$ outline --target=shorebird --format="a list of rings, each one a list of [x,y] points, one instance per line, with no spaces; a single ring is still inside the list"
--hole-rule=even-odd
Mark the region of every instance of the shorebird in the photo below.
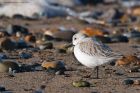
[[[112,51],[111,48],[110,48],[106,45],[96,39],[97,38],[88,37],[82,33],[78,33],[74,35],[72,39],[73,39],[72,42],[74,46],[74,54],[78,61],[82,64],[90,68],[96,68],[97,72],[97,79],[98,77],[98,71],[99,67],[98,66],[106,63],[111,62],[122,57],[122,55],[118,53]]]

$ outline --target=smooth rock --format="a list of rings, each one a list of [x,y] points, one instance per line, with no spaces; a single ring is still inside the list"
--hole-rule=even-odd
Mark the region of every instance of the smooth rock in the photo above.
[[[8,57],[6,54],[0,53],[0,59],[7,59]]]
[[[42,39],[43,41],[47,41],[54,40],[54,38],[52,36],[48,35],[43,35]]]
[[[137,56],[131,55],[127,55],[129,56],[125,56],[120,59],[117,60],[115,65],[117,66],[121,66],[128,65],[133,63],[135,65],[139,65],[140,64],[140,60]]]
[[[6,30],[9,35],[16,34],[16,32],[21,32],[21,33],[26,35],[27,33],[28,35],[28,29],[26,27],[18,25],[8,25],[7,30]]]
[[[20,58],[27,59],[31,58],[32,56],[33,55],[28,53],[22,52],[20,53],[19,54]]]
[[[75,81],[71,84],[75,87],[90,87],[90,83],[86,81]]]
[[[123,81],[123,84],[126,85],[130,85],[134,84],[134,81],[130,79],[127,79]]]
[[[115,43],[118,42],[128,42],[128,38],[124,36],[120,35],[112,35],[114,36],[110,36],[111,40],[111,42]]]
[[[63,62],[59,61],[55,62],[43,62],[41,66],[45,68],[46,69],[50,69],[50,68],[54,69],[58,71],[59,70],[64,70],[65,68],[65,66]]]
[[[26,42],[21,38],[21,40],[20,38],[17,42],[17,47],[21,49],[23,48],[27,48],[28,46]]]
[[[3,91],[7,91],[6,90],[4,86],[0,86],[0,92],[4,93],[3,92]]]
[[[6,38],[1,38],[0,41],[0,48],[6,50],[12,50],[17,48],[17,44],[14,42],[9,38],[4,37]]]
[[[66,49],[57,49],[55,50],[59,53],[66,53]]]
[[[140,85],[140,80],[134,80],[134,85]]]
[[[5,61],[0,62],[0,72],[9,72],[9,68],[13,69],[11,70],[14,71],[12,70],[18,71],[19,69],[19,64],[18,66],[17,62],[9,60],[5,60]]]
[[[123,35],[129,38],[131,38],[140,37],[140,32],[134,30],[130,32],[123,33]]]
[[[102,30],[97,28],[92,28],[88,27],[79,31],[87,35],[88,36],[103,36],[110,33],[103,31]]]
[[[109,37],[101,36],[95,36],[95,38],[103,43],[111,43],[111,39]]]
[[[30,42],[35,43],[36,41],[36,37],[32,35],[26,35],[24,38],[25,42],[28,42],[26,43]]]
[[[139,66],[137,67],[130,68],[129,72],[131,73],[134,72],[140,72],[140,67]]]
[[[57,40],[71,41],[72,41],[72,38],[75,33],[74,32],[70,30],[69,32],[69,30],[63,31],[58,30],[60,29],[56,29],[52,30],[46,30],[44,34],[46,35],[50,35],[51,36]]]
[[[38,46],[40,50],[48,49],[52,49],[53,47],[53,43],[49,42],[42,44]]]

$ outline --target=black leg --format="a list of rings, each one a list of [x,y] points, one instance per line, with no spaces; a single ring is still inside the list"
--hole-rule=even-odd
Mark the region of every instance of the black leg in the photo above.
[[[99,79],[99,68],[100,67],[96,66],[96,78]]]

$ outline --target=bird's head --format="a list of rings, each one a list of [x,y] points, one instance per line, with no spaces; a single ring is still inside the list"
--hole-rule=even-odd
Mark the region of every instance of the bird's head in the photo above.
[[[77,34],[73,35],[72,41],[73,45],[77,45],[79,43],[85,38],[87,37],[85,34],[81,33],[75,33]]]

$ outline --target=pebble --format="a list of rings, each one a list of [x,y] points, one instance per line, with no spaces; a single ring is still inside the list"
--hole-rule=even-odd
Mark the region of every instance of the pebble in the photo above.
[[[111,40],[111,42],[115,43],[118,42],[128,42],[128,38],[124,36],[120,35],[112,35],[114,36],[110,36]]]
[[[127,79],[123,81],[123,84],[126,85],[130,85],[134,84],[134,81],[130,79]]]
[[[130,73],[135,72],[140,72],[140,67],[138,66],[139,67],[134,67],[129,70]]]
[[[6,90],[4,86],[0,86],[0,92],[4,93],[3,92],[3,91],[7,91]]]
[[[17,40],[17,46],[19,49],[26,48],[28,47],[27,43],[21,38],[18,42]]]
[[[25,42],[28,42],[26,43],[30,42],[35,43],[36,41],[36,37],[32,35],[26,35],[24,38]]]
[[[127,65],[133,63],[135,65],[136,65],[140,64],[140,59],[138,58],[136,57],[138,56],[129,55],[128,56],[124,56],[123,58],[117,60],[115,65],[118,66],[122,66]]]
[[[52,42],[49,42],[39,45],[39,49],[41,50],[48,49],[53,49],[53,43]]]
[[[71,84],[75,87],[90,87],[90,83],[86,81],[75,81]]]
[[[66,49],[57,49],[57,52],[60,53],[66,53]]]
[[[14,71],[12,70],[18,71],[19,69],[19,64],[18,66],[17,62],[9,60],[5,60],[1,62],[0,63],[0,72],[9,72],[9,68],[13,69],[11,70]]]
[[[103,43],[111,43],[111,38],[103,36],[95,36],[95,38]]]
[[[129,7],[129,10],[127,10],[129,14],[133,15],[134,16],[140,16],[140,7],[134,7],[130,9]]]
[[[0,41],[0,45],[1,49],[8,50],[12,50],[17,48],[17,44],[10,39],[11,38],[3,37],[5,38],[1,38]]]
[[[85,34],[88,36],[105,36],[103,35],[108,34],[108,32],[104,32],[101,30],[97,28],[92,28],[88,27],[79,31]]]
[[[134,85],[140,85],[140,80],[134,80]]]
[[[42,39],[43,41],[47,41],[54,40],[54,38],[52,36],[48,35],[43,35]]]
[[[0,53],[0,59],[7,59],[8,57],[6,54]]]
[[[20,53],[19,54],[20,58],[27,59],[31,58],[32,56],[33,55],[28,53],[22,52]]]
[[[60,40],[68,41],[72,41],[72,38],[75,33],[73,31],[65,30],[67,31],[62,31],[58,29],[53,29],[55,30],[46,30],[44,34],[44,35],[48,35],[53,37],[55,39],[59,41]]]
[[[61,69],[65,69],[65,67],[64,63],[60,61],[55,61],[57,62],[43,62],[41,66],[45,68],[46,69],[53,68],[58,70]]]
[[[8,36],[8,33],[4,31],[0,31],[0,38],[2,38]]]
[[[60,75],[64,74],[64,72],[66,69],[64,63],[60,61],[56,62],[43,62],[41,66],[44,68],[46,68],[44,69],[48,72],[47,73],[51,74]]]
[[[10,25],[12,24],[8,25],[6,30],[9,35],[17,34],[15,33],[17,32],[21,32],[21,33],[26,35],[27,33],[28,35],[28,29],[26,27],[18,25]]]
[[[130,32],[123,33],[123,36],[125,36],[129,38],[131,38],[140,37],[140,32],[133,30]]]

